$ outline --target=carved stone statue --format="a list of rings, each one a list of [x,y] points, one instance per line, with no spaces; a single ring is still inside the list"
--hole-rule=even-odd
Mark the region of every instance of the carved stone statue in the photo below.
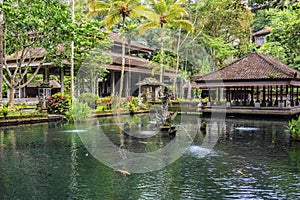
[[[167,87],[165,87],[163,92],[160,90],[159,89],[158,96],[158,97],[161,101],[161,110],[160,112],[156,112],[156,116],[158,123],[162,125],[160,130],[169,131],[169,134],[175,134],[176,130],[175,129],[175,125],[172,125],[171,122],[173,121],[177,114],[177,112],[169,112],[168,109],[168,105],[171,95],[169,92]]]

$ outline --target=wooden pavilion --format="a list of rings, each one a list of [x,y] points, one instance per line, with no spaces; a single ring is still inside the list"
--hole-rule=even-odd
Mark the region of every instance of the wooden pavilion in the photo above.
[[[300,113],[299,100],[300,72],[284,64],[273,58],[260,53],[254,52],[218,70],[204,75],[193,77],[194,87],[201,88],[202,90],[202,98],[207,97],[208,99],[208,104],[202,110],[202,112],[212,112],[219,107],[224,112],[236,114],[269,114],[292,115]]]

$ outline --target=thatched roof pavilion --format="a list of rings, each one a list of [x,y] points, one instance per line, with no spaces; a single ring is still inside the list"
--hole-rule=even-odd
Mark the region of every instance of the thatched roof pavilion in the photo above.
[[[225,96],[227,105],[241,105],[246,106],[267,107],[282,106],[280,107],[298,106],[300,101],[298,101],[300,82],[300,73],[299,71],[288,66],[273,58],[260,53],[255,52],[245,56],[238,60],[222,68],[207,74],[193,77],[196,87],[210,91],[209,97],[209,101],[211,101],[212,96],[215,96],[216,105],[220,105],[220,98],[222,98],[222,90],[225,90]],[[213,90],[216,94],[212,95]],[[279,104],[280,102],[285,104]]]

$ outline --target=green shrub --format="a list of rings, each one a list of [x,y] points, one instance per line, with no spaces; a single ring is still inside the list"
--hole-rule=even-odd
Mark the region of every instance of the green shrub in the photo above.
[[[209,102],[209,98],[207,97],[206,97],[202,99],[202,102],[205,103]]]
[[[96,112],[104,112],[106,110],[106,106],[100,105],[98,107],[97,105]]]
[[[97,107],[98,105],[97,110],[98,112],[98,106],[99,108],[100,109],[99,105],[100,106],[103,106],[103,107],[100,108],[103,109],[102,108],[105,107],[106,110],[110,110],[111,108],[111,102],[112,104],[111,99],[111,97],[109,96],[106,97],[100,98],[97,100]],[[109,105],[106,103],[110,103]],[[103,111],[105,110],[103,110],[101,110]]]
[[[138,109],[138,97],[127,97],[126,100],[127,98],[127,102],[125,104],[125,108],[128,109],[129,112],[132,113],[136,112]]]
[[[87,119],[90,115],[92,111],[90,107],[89,107],[87,103],[78,102],[74,102],[71,109],[70,110],[66,112],[66,116],[69,121],[73,122],[78,121],[82,121]]]
[[[293,119],[290,121],[289,122],[288,127],[289,125],[289,129],[292,137],[295,141],[300,141],[300,117],[299,115],[298,119]]]
[[[89,93],[85,93],[81,94],[78,98],[78,101],[83,103],[87,103],[89,107],[94,108],[95,108],[97,102],[99,98],[99,96],[95,94]]]
[[[70,109],[71,105],[71,96],[67,94],[57,93],[55,94],[54,94],[50,97],[47,100],[47,107],[48,113],[57,114],[64,114]]]
[[[1,105],[0,109],[0,113],[6,118],[9,112],[10,112],[10,108],[8,103],[4,103],[6,104]]]

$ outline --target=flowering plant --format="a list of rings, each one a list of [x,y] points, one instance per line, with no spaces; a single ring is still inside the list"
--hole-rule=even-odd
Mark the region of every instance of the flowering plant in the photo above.
[[[57,93],[55,94],[54,94],[50,97],[47,100],[47,107],[48,113],[63,114],[64,114],[70,109],[71,103],[71,96],[67,94]]]

